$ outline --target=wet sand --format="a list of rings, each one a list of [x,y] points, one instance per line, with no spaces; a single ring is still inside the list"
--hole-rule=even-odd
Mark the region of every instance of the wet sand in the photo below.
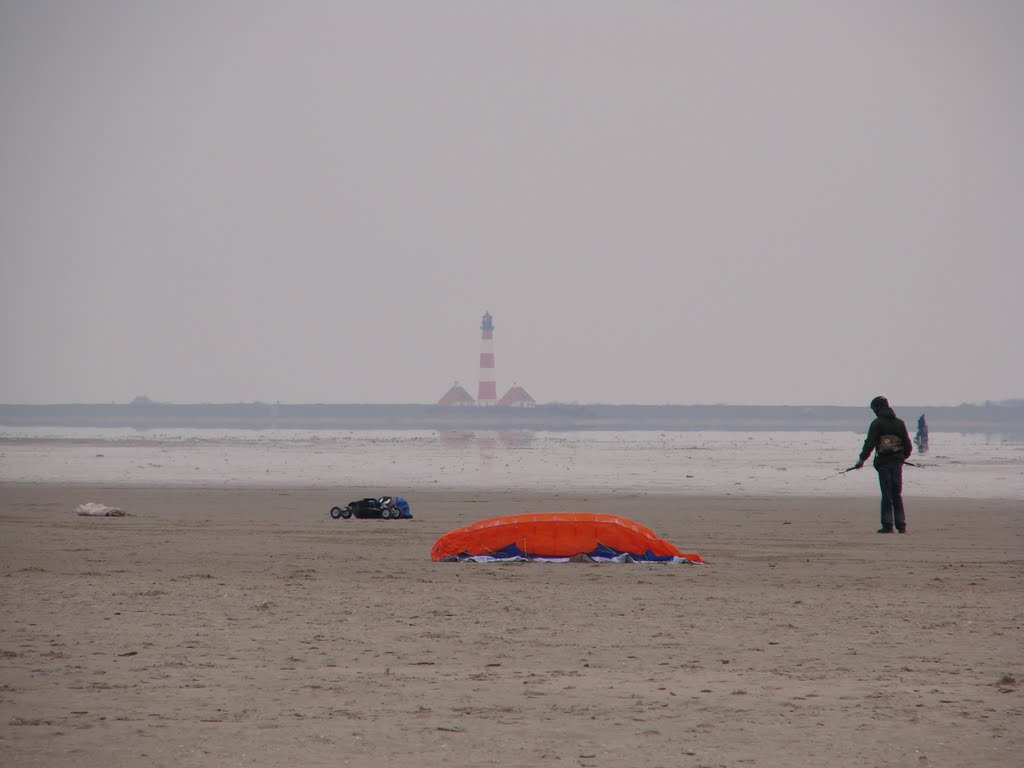
[[[410,490],[414,521],[332,521],[327,508],[377,489],[141,487],[3,483],[0,487],[0,764],[14,766],[488,766],[1017,766],[1024,748],[1023,505],[1017,501],[907,498],[910,536],[877,535],[877,498],[682,496],[573,491],[561,493]],[[632,517],[687,551],[702,554],[708,565],[482,564],[431,563],[429,547],[445,531],[492,515],[557,510],[612,512]],[[73,510],[89,500],[125,509],[128,518],[86,518]]]

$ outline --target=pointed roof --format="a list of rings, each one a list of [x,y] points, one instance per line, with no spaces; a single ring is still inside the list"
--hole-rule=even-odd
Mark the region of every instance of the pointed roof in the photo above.
[[[535,400],[520,386],[516,385],[509,389],[497,404],[505,406],[510,406],[531,407],[535,405]]]
[[[438,405],[447,406],[474,404],[474,399],[467,391],[456,382],[438,402]]]

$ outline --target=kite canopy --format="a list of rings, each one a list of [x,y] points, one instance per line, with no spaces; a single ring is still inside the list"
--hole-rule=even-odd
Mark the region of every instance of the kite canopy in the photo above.
[[[486,519],[446,533],[435,542],[431,551],[432,561],[472,560],[479,562],[518,560],[564,562],[575,560],[606,562],[635,562],[704,563],[699,555],[682,553],[677,547],[654,534],[649,528],[617,515],[580,512],[559,512],[555,513],[531,513]]]

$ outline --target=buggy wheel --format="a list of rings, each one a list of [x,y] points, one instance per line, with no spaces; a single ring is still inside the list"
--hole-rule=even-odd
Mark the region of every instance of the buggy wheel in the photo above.
[[[381,518],[387,520],[391,518],[391,510],[387,508],[381,510]]]
[[[343,510],[336,506],[331,508],[330,513],[331,517],[336,520],[341,518],[343,514]]]

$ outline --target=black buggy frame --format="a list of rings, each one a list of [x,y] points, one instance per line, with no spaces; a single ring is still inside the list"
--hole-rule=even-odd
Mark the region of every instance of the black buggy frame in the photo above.
[[[336,506],[331,508],[330,514],[333,519],[348,519],[352,518],[361,519],[401,519],[402,511],[395,503],[392,497],[385,496],[380,498],[365,498],[351,502],[342,507]]]

